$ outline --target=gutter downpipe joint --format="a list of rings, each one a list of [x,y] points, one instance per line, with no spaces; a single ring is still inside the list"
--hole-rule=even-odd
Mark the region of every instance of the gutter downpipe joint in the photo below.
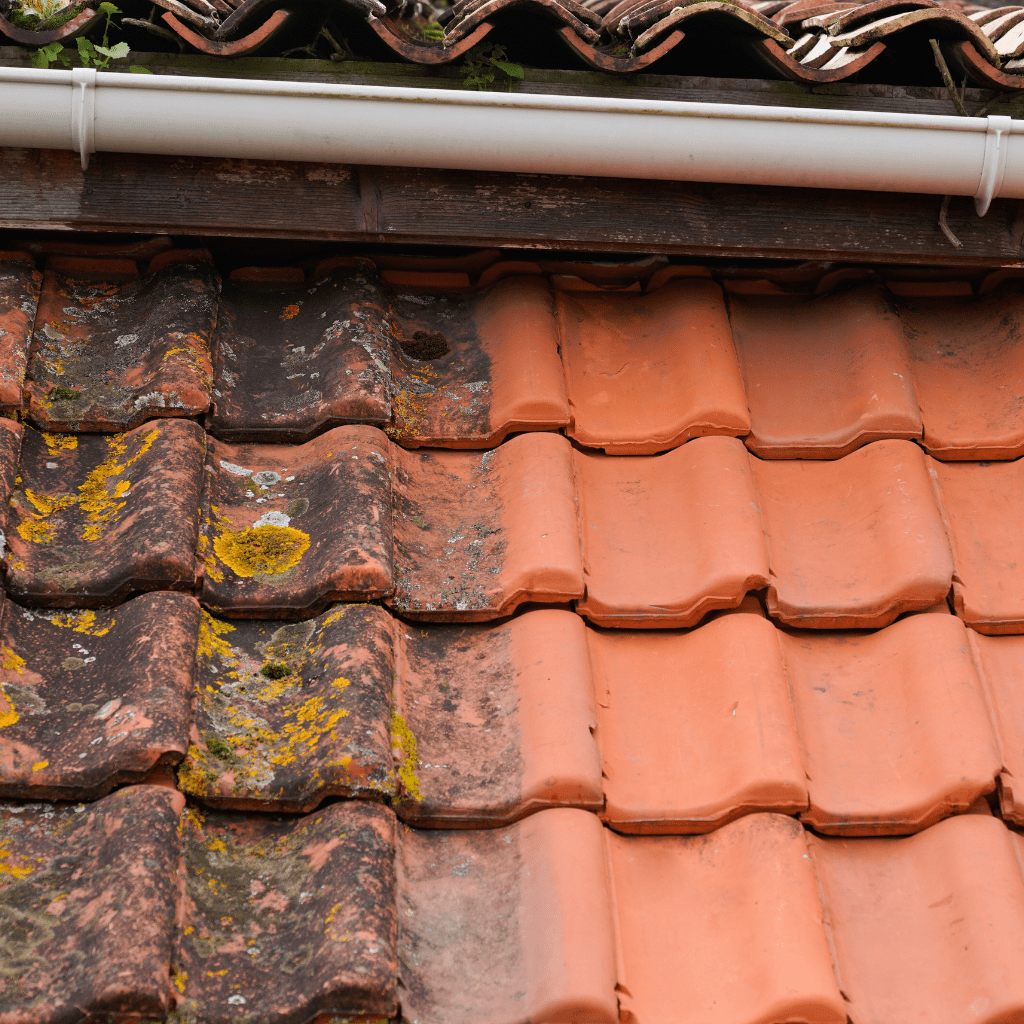
[[[0,68],[0,146],[75,150],[86,169],[92,152],[280,160],[611,177],[974,196],[977,214],[984,215],[994,197],[1024,199],[1024,124],[1002,115],[982,118],[705,103],[475,92],[127,74],[84,70]]]

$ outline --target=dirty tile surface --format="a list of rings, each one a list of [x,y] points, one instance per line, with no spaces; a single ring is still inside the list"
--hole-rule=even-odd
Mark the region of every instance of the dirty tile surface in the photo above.
[[[378,254],[246,267],[159,239],[102,246],[16,239],[0,258],[0,483],[4,497],[0,672],[0,1024],[383,1024],[663,1024],[885,1024],[913,1020],[1001,1024],[1024,1016],[1024,724],[1019,484],[1021,292],[1012,267],[991,274],[880,267],[695,267],[671,262]],[[710,13],[770,32],[757,45],[782,68],[786,32],[841,39],[857,61],[881,38],[885,18],[944,19],[943,46],[1011,46],[1000,25],[1018,14],[876,4],[859,19],[853,9],[571,7],[543,0],[532,6],[598,37],[626,30],[639,55]],[[506,4],[459,4],[439,24],[458,47]],[[168,15],[214,20],[213,5],[188,0]],[[382,11],[372,32],[393,32],[402,17]],[[263,17],[250,0],[227,29]]]

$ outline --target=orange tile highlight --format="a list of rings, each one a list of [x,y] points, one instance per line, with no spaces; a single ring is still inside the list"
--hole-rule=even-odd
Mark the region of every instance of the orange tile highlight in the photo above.
[[[1024,453],[1024,347],[1021,343],[1024,318],[1024,299],[1016,288],[1006,288],[976,299],[967,298],[901,299],[899,308],[904,327],[924,425],[924,446],[934,457],[945,460],[1014,459]]]
[[[941,1024],[962,1024],[967,1020],[988,1024],[1024,1019],[1024,886],[1014,838],[1002,823],[992,817],[965,815],[944,821],[914,837],[891,839],[832,840],[808,836],[808,845],[819,881],[836,962],[836,975],[847,1000],[848,1017],[859,1024],[920,1020]]]
[[[586,575],[586,597],[576,605],[583,615],[602,626],[660,627],[693,625],[710,610],[738,606],[746,593],[769,585],[769,566],[750,458],[740,441],[725,437],[705,437],[656,458],[620,458],[576,453],[575,463],[580,494],[580,526]]]
[[[563,340],[562,354],[573,422],[567,432],[584,446],[603,448],[610,454],[648,454],[674,448],[694,437],[715,434],[741,436],[749,433],[750,421],[721,287],[708,280],[677,281],[648,295],[557,292],[556,300]]]
[[[764,520],[772,577],[767,596],[768,612],[786,624],[819,628],[871,628],[889,624],[902,612],[925,608],[945,598],[953,578],[953,564],[942,516],[929,475],[926,457],[916,445],[902,440],[876,442],[836,462],[751,461]]]
[[[777,632],[790,682],[811,806],[800,816],[819,831],[858,835],[880,835],[919,831],[943,817],[965,811],[979,796],[991,792],[1002,761],[964,626],[951,615],[913,615],[875,633]]]
[[[808,1024],[847,1024],[847,1011],[834,974],[814,874],[803,829],[792,818],[769,814],[748,816],[706,837],[627,837],[605,832],[613,880],[618,931],[620,1013],[623,1024],[707,1024],[776,1024],[798,1021]]]
[[[731,322],[750,407],[751,431],[746,444],[763,459],[837,459],[876,439],[920,438],[922,426],[901,325],[890,300],[879,286],[869,286],[814,299],[796,297],[730,296]]]

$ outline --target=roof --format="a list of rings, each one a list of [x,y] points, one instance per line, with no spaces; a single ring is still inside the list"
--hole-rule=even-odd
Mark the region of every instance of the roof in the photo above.
[[[914,1019],[995,1024],[1024,1011],[1024,748],[1021,476],[1024,424],[1020,274],[847,267],[774,268],[504,260],[497,254],[433,261],[384,255],[218,270],[207,251],[154,246],[97,253],[32,241],[0,257],[0,479],[6,498],[6,575],[0,629],[0,912],[15,925],[1,930],[0,1024],[48,1024],[111,1015],[190,1022],[513,1024],[536,1021],[864,1024]]]
[[[735,0],[699,0],[683,4],[645,0],[463,0],[450,6],[376,0],[342,0],[330,6],[326,30],[322,4],[285,4],[273,0],[154,0],[155,4],[126,2],[125,35],[134,49],[166,48],[168,42],[206,54],[229,57],[251,54],[302,54],[308,57],[399,59],[430,66],[464,62],[478,46],[510,48],[510,58],[541,67],[591,67],[611,73],[635,73],[645,68],[677,74],[787,79],[808,84],[835,82],[857,75],[868,80],[939,84],[929,40],[938,40],[958,79],[964,75],[983,88],[1019,90],[1024,66],[1024,7],[978,5],[959,0],[871,0],[867,3],[844,3],[831,0],[762,0],[748,4]],[[0,35],[23,46],[38,47],[86,33],[105,19],[78,2],[65,10],[81,12],[57,27],[58,17],[36,29],[31,19],[0,16]]]

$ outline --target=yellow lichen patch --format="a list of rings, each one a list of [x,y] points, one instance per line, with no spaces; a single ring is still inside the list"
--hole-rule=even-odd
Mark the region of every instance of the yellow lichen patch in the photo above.
[[[72,451],[76,449],[78,445],[78,439],[76,435],[72,434],[53,434],[43,432],[41,436],[48,450],[52,455],[64,450]]]
[[[423,800],[421,786],[415,771],[418,761],[417,740],[397,710],[393,710],[391,720],[391,739],[392,751],[397,763],[396,767],[398,775],[407,794],[419,803]]]
[[[234,532],[227,530],[214,539],[214,550],[219,559],[239,577],[248,578],[258,574],[276,574],[284,572],[298,564],[310,543],[309,535],[290,526],[263,525]]]
[[[0,845],[0,876],[7,875],[20,879],[28,876],[35,869],[30,865],[24,862],[28,860],[24,855],[12,853],[9,848],[10,840],[1,840]],[[24,863],[20,864],[12,863],[12,858],[16,856]]]
[[[285,306],[280,315],[280,320],[288,320],[293,318],[299,314],[301,305],[293,303]]]
[[[21,675],[26,664],[25,659],[18,655],[9,646],[3,646],[0,650],[2,653],[2,660],[0,660],[0,668],[6,671],[14,671]]]
[[[85,481],[79,488],[79,506],[86,515],[87,525],[81,534],[82,540],[95,540],[99,538],[105,525],[125,507],[125,503],[120,501],[130,486],[130,480],[118,481],[110,491],[109,481],[121,474],[149,451],[159,434],[159,429],[152,429],[137,443],[137,449],[130,457],[126,458],[129,446],[128,434],[120,434],[107,439],[109,453],[106,460],[90,472]]]
[[[238,653],[227,641],[222,639],[223,635],[235,631],[235,627],[229,623],[215,618],[204,610],[201,614],[197,651],[198,655],[205,658],[216,657],[233,664],[238,662]]]
[[[416,436],[426,424],[427,412],[437,389],[433,381],[440,375],[433,367],[417,367],[408,371],[409,381],[414,382],[410,388],[400,388],[393,394],[392,403],[394,425],[385,426],[385,432],[390,436],[397,439]]]
[[[45,769],[49,765],[49,761],[45,760],[33,764],[31,769],[33,773]]]
[[[0,683],[0,728],[10,727],[19,721],[20,717],[18,713],[14,708],[13,703],[4,691],[2,683]]]
[[[183,993],[186,981],[188,976],[187,972],[179,970],[173,966],[171,968],[171,978],[172,982],[179,993]]]
[[[27,520],[18,525],[17,532],[24,540],[43,545],[52,543],[56,536],[54,528],[51,524],[34,520]]]
[[[78,611],[56,612],[49,616],[49,620],[52,625],[63,628],[69,628],[78,633],[96,637],[101,637],[109,633],[116,622],[112,614],[98,625],[96,612],[89,610],[80,610]]]
[[[72,495],[62,495],[58,497],[37,494],[27,487],[24,492],[26,497],[39,513],[44,517],[63,510],[76,504],[77,498]]]
[[[201,526],[196,549],[196,559],[203,567],[205,574],[214,582],[223,582],[224,574],[217,564],[209,538],[212,524],[210,515],[205,515],[200,507]],[[215,505],[211,510],[211,514],[219,516],[219,511]],[[222,528],[230,529],[230,524],[222,524]]]

